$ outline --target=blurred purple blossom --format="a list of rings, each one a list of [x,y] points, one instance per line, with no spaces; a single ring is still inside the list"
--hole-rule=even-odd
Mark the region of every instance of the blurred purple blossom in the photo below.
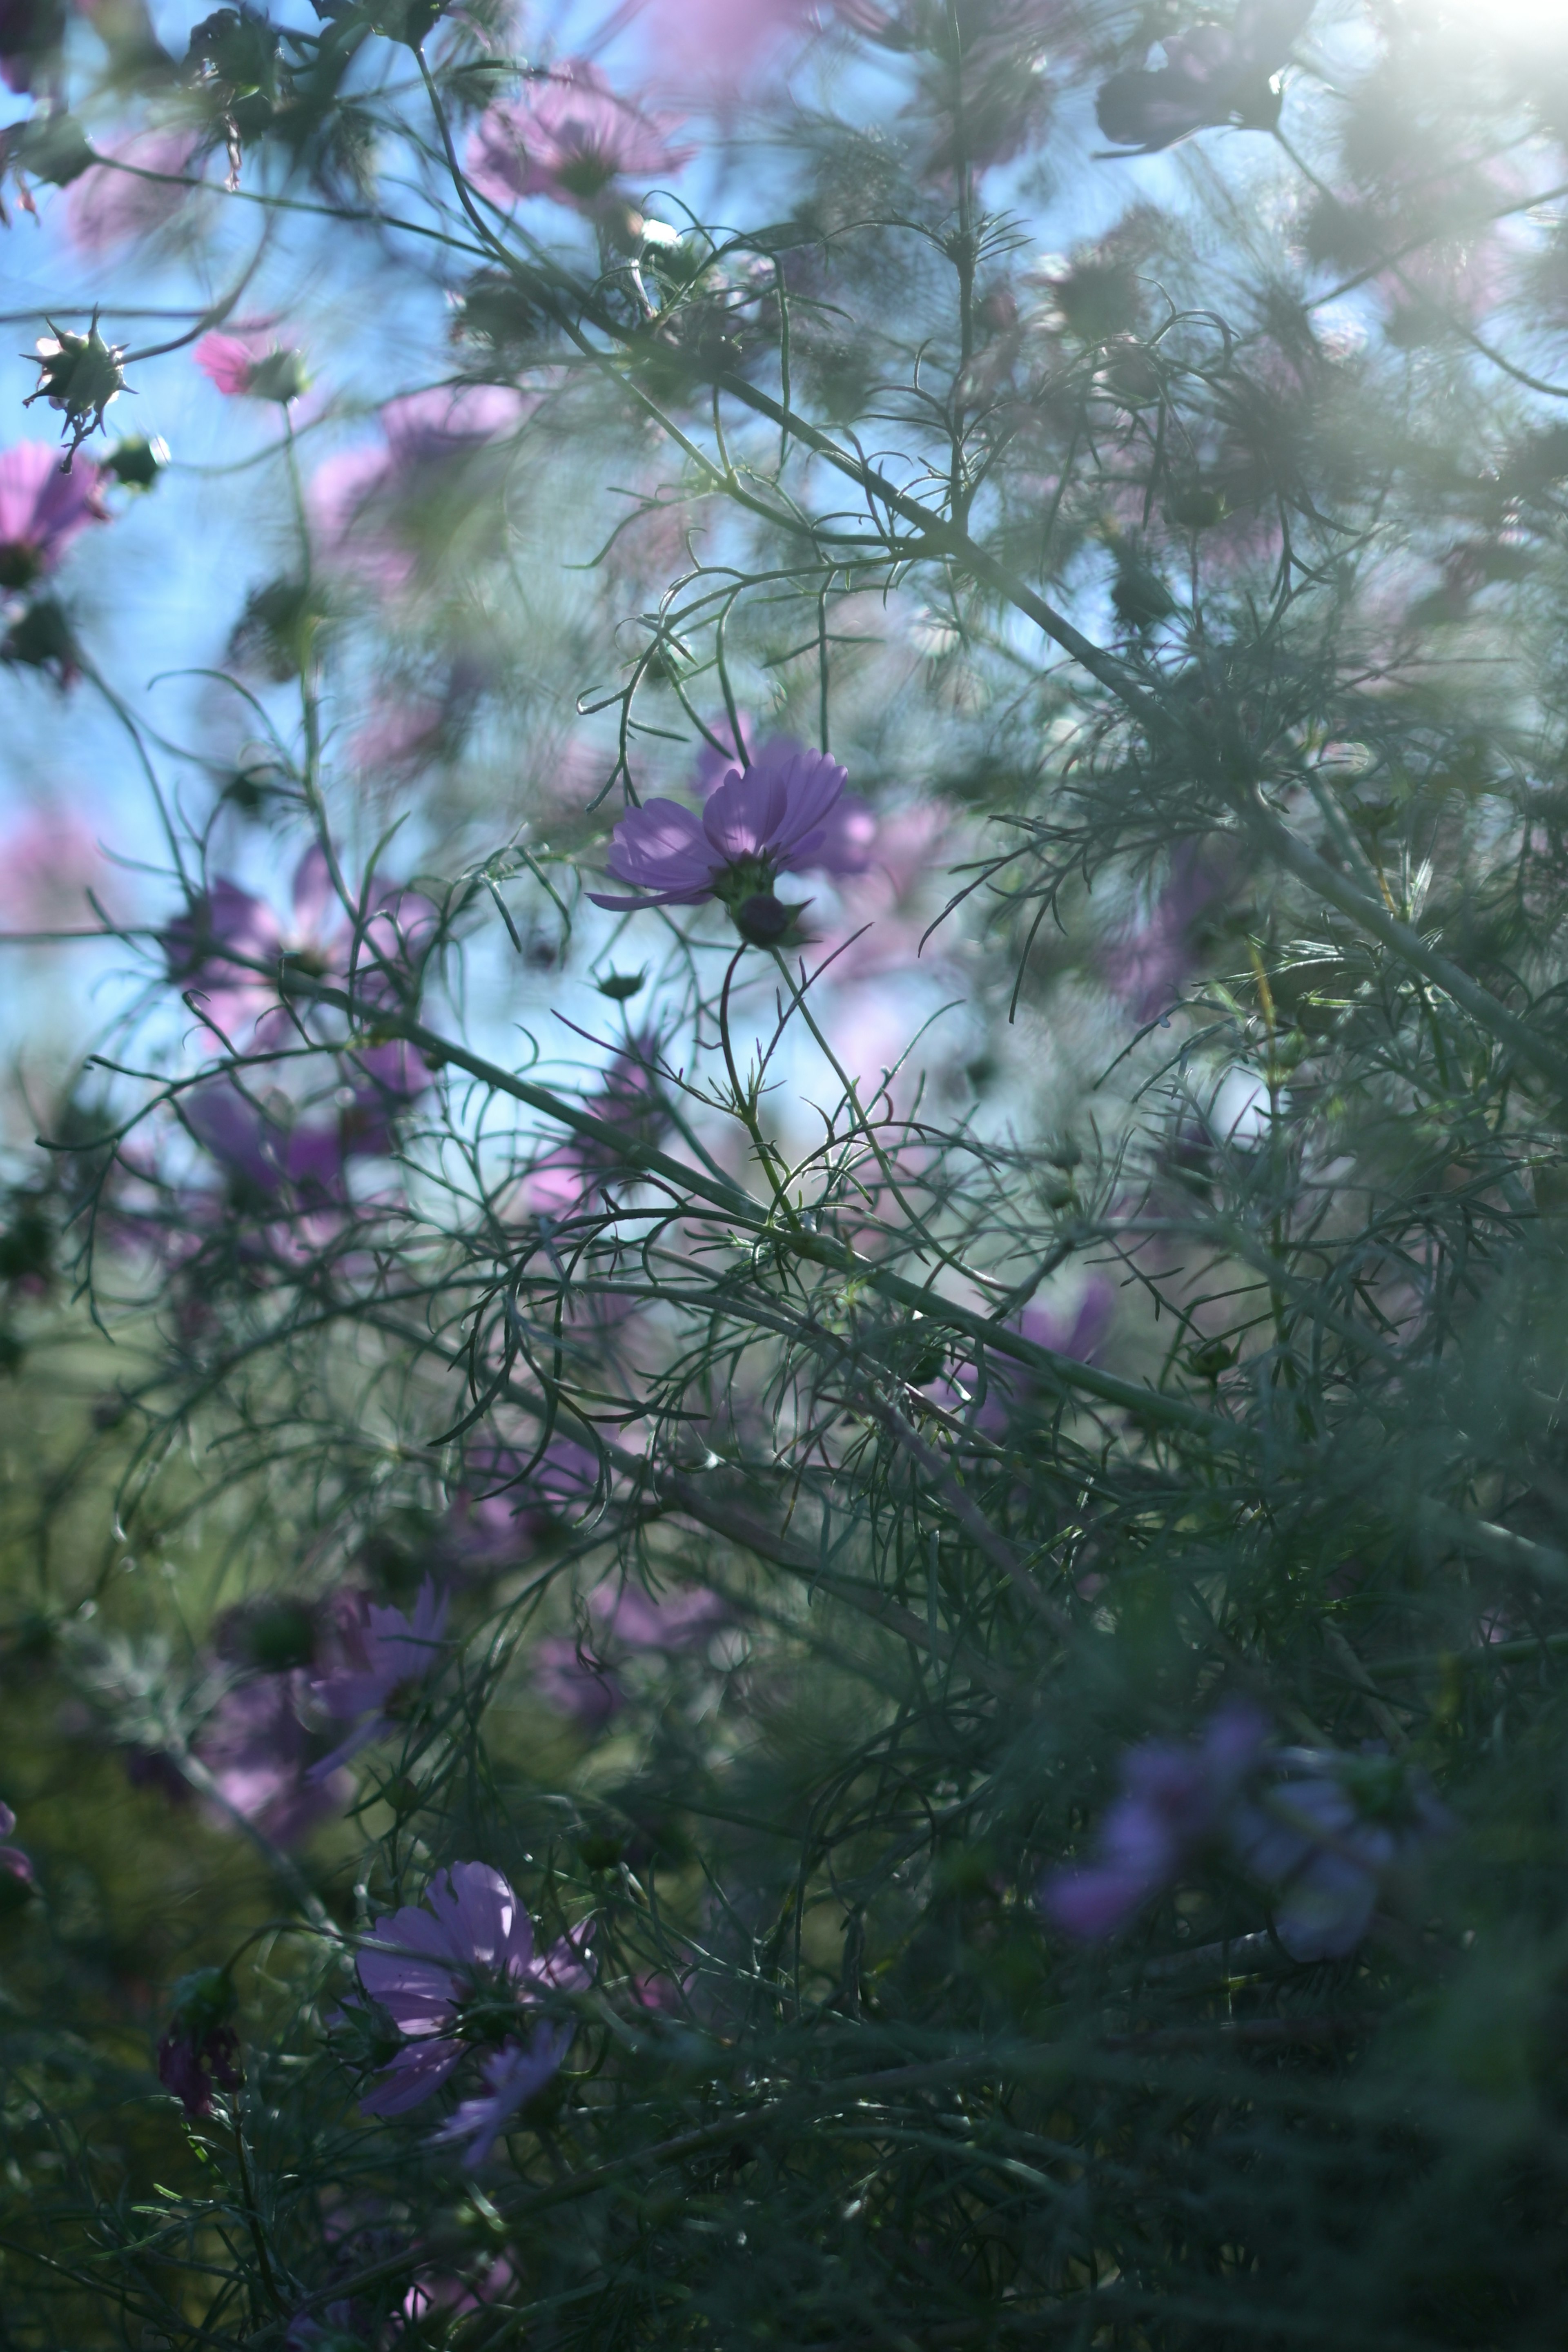
[[[278,1097],[259,1103],[225,1076],[192,1088],[181,1098],[181,1116],[191,1135],[247,1193],[274,1197],[288,1189],[301,1198],[338,1198],[342,1192],[345,1149],[339,1119],[324,1122],[289,1117],[291,1107]]]
[[[276,1844],[286,1847],[300,1843],[321,1821],[346,1806],[354,1792],[352,1775],[337,1769],[317,1780],[306,1771],[313,1743],[299,1712],[306,1692],[306,1676],[299,1670],[262,1675],[232,1688],[221,1700],[195,1749],[225,1801]]]
[[[367,2323],[363,2309],[352,2298],[337,2298],[316,2309],[299,2310],[290,2321],[283,2340],[284,2352],[331,2352],[345,2341],[363,2342]]]
[[[660,906],[694,905],[714,897],[730,908],[742,934],[768,945],[784,934],[790,913],[772,895],[778,874],[815,869],[830,874],[862,871],[869,849],[839,814],[847,772],[828,757],[780,739],[763,747],[749,769],[731,768],[711,793],[700,815],[680,803],[658,797],[627,812],[616,827],[605,863],[613,877],[636,886],[637,896],[590,892],[593,903],[616,913]],[[769,908],[776,910],[777,921],[763,919]]]
[[[657,1067],[659,1045],[656,1035],[643,1034],[632,1038],[612,1056],[597,1089],[584,1101],[584,1109],[620,1131],[628,1142],[657,1147],[668,1129],[668,1118],[658,1094]],[[610,1147],[590,1137],[574,1136],[545,1153],[525,1179],[524,1196],[531,1213],[559,1220],[575,1213],[589,1202],[597,1183],[614,1175],[627,1179],[626,1164]]]
[[[1168,1889],[1198,1853],[1223,1834],[1245,1781],[1259,1762],[1269,1729],[1263,1716],[1245,1702],[1233,1702],[1215,1713],[1196,1746],[1151,1739],[1130,1750],[1122,1761],[1121,1791],[1106,1813],[1096,1842],[1097,1859],[1089,1867],[1053,1870],[1042,1884],[1041,1903],[1053,1922],[1079,1941],[1099,1941],[1116,1934],[1150,1901]]]
[[[629,1649],[679,1653],[704,1646],[712,1633],[730,1621],[731,1612],[721,1595],[700,1585],[673,1588],[658,1600],[634,1584],[612,1576],[589,1593],[587,1606],[607,1639]]]
[[[1380,1759],[1287,1752],[1280,1759],[1285,1774],[1237,1808],[1229,1831],[1237,1860],[1257,1879],[1280,1890],[1274,1906],[1274,1929],[1287,1954],[1302,1962],[1345,1957],[1363,1940],[1372,1922],[1382,1885],[1389,1871],[1449,1826],[1449,1817],[1422,1774],[1399,1772],[1393,1805],[1370,1817],[1358,1801],[1357,1782],[1398,1772]]]
[[[486,2162],[498,2138],[509,2129],[521,2108],[557,2074],[574,2034],[571,2022],[544,2021],[536,2027],[526,2044],[510,2039],[481,2061],[481,2072],[486,2087],[483,2095],[462,2101],[434,2137],[437,2145],[467,2142],[463,2162],[471,2168]]]
[[[518,100],[490,107],[469,142],[466,167],[473,186],[494,204],[506,208],[518,197],[540,195],[589,215],[604,208],[620,178],[658,179],[679,170],[693,151],[670,145],[671,119],[647,115],[634,104],[616,96],[596,66],[574,58],[526,85]]]
[[[1100,963],[1105,982],[1139,1024],[1153,1020],[1174,1002],[1193,968],[1192,929],[1230,883],[1228,863],[1205,845],[1187,840],[1177,845],[1164,883],[1143,920],[1122,929],[1102,947]]]
[[[577,1723],[585,1733],[597,1732],[625,1706],[626,1694],[619,1680],[606,1664],[584,1650],[574,1636],[547,1634],[535,1643],[530,1667],[535,1688],[545,1704]]]
[[[1102,133],[1124,152],[1149,153],[1166,148],[1201,129],[1222,125],[1270,130],[1279,119],[1280,102],[1278,76],[1291,46],[1311,15],[1316,0],[1240,0],[1230,27],[1206,22],[1163,38],[1166,63],[1163,68],[1129,68],[1111,76],[1096,93],[1096,117]]]
[[[10,1878],[25,1886],[31,1886],[35,1882],[34,1867],[30,1859],[22,1849],[7,1844],[0,1844],[0,1867]],[[16,1828],[16,1817],[9,1806],[0,1801],[0,1838],[8,1839]]]
[[[816,15],[811,0],[652,0],[645,19],[650,37],[650,62],[660,79],[722,100],[731,98],[752,79],[765,58],[783,40],[813,26]]]
[[[68,547],[91,523],[110,520],[103,500],[104,469],[79,458],[68,474],[62,472],[59,449],[48,444],[24,440],[0,453],[0,589],[21,590],[55,569]]]
[[[395,1607],[369,1605],[363,1626],[351,1628],[344,1637],[351,1662],[310,1684],[310,1697],[328,1716],[355,1727],[328,1756],[310,1767],[306,1779],[319,1786],[366,1744],[395,1733],[441,1663],[449,1601],[427,1576],[420,1587],[411,1619]]]
[[[427,1889],[427,1908],[410,1905],[374,1922],[357,1965],[364,1992],[386,2011],[405,2042],[380,2080],[360,2101],[366,2113],[399,2115],[429,2096],[454,2071],[470,2042],[504,2043],[519,2016],[545,1993],[584,1990],[594,1973],[582,1930],[561,1939],[547,1954],[536,1955],[531,1922],[506,1878],[486,1864],[456,1864]]]
[[[535,1644],[531,1665],[535,1687],[546,1703],[592,1734],[603,1727],[626,1702],[627,1692],[615,1667],[627,1654],[661,1653],[670,1656],[701,1648],[732,1613],[720,1596],[704,1587],[675,1588],[659,1600],[618,1578],[611,1576],[587,1595],[587,1609],[597,1628],[597,1648],[569,1635],[546,1635]]]
[[[1005,1327],[1037,1346],[1077,1362],[1091,1362],[1112,1321],[1117,1296],[1114,1286],[1102,1276],[1089,1277],[1070,1313],[1032,1301]],[[994,1440],[1005,1435],[1012,1417],[1037,1393],[1037,1381],[1027,1366],[989,1351],[985,1357],[984,1394],[967,1405],[953,1382],[945,1377],[930,1383],[939,1401],[965,1417],[971,1426]],[[980,1372],[972,1359],[955,1367],[957,1377],[973,1400],[980,1391]]]
[[[1123,1758],[1121,1792],[1103,1819],[1089,1867],[1051,1871],[1039,1890],[1042,1906],[1059,1927],[1080,1942],[1101,1941],[1120,1932],[1145,1905],[1168,1890],[1202,1854],[1226,1849],[1256,1881],[1275,1891],[1274,1928],[1287,1954],[1302,1962],[1348,1956],[1366,1935],[1386,1874],[1449,1827],[1449,1818],[1423,1773],[1373,1751],[1355,1756],[1317,1750],[1268,1750],[1268,1724],[1248,1703],[1233,1701],[1216,1711],[1195,1745],[1150,1739]]]

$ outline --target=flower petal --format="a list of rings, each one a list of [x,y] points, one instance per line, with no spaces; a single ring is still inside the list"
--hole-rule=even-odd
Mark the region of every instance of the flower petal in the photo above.
[[[657,798],[627,812],[616,827],[605,863],[609,873],[616,879],[647,889],[703,892],[717,863],[700,822],[694,812],[669,799]]]
[[[456,2041],[437,2041],[411,2045],[397,2053],[378,2084],[360,2097],[362,2112],[384,2116],[400,2115],[432,2095],[453,2072],[463,2055],[463,2044]]]
[[[784,776],[759,761],[748,771],[732,771],[710,797],[703,813],[702,826],[713,848],[729,864],[763,856],[773,845],[775,835],[788,814],[788,799]]]

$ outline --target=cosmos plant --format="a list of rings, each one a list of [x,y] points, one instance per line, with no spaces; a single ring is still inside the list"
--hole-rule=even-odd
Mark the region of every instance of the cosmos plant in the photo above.
[[[1562,2335],[1565,1937],[1564,954],[1568,46],[1549,12],[1275,0],[1138,13],[1105,0],[752,0],[545,15],[337,0],[300,16],[21,1],[0,9],[5,234],[20,240],[15,414],[0,452],[1,833],[12,1045],[0,1217],[1,2336],[19,2352],[501,2352],[965,2351],[1534,2352]]]

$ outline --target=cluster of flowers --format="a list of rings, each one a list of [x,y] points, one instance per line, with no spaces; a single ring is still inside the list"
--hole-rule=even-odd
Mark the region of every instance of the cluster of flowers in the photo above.
[[[166,973],[215,1039],[228,1050],[264,1057],[299,1043],[311,1005],[308,995],[284,1001],[289,978],[321,981],[353,994],[363,1023],[397,1011],[416,986],[420,960],[437,922],[436,908],[424,896],[371,875],[350,913],[335,886],[327,852],[315,843],[302,856],[292,880],[292,919],[285,923],[267,901],[220,876],[162,934]],[[179,1107],[187,1128],[226,1169],[266,1198],[289,1186],[300,1196],[340,1194],[348,1160],[386,1152],[395,1120],[429,1087],[430,1072],[414,1047],[396,1039],[350,1044],[347,1089],[335,1086],[330,1118],[300,1116],[285,1097],[259,1099],[226,1073],[186,1091]]]

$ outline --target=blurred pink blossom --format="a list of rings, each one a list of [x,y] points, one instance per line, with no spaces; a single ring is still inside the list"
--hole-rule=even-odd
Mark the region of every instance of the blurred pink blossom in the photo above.
[[[106,477],[100,467],[79,459],[68,475],[62,471],[59,449],[43,442],[23,441],[0,453],[0,589],[22,590],[56,567],[67,549],[89,523],[110,520],[102,498]]]
[[[816,13],[812,0],[653,0],[644,19],[650,39],[650,66],[659,79],[721,99],[733,94],[753,79],[768,55],[786,37],[810,26]]]
[[[108,160],[89,169],[70,184],[65,208],[67,236],[79,252],[98,255],[152,234],[171,220],[191,194],[200,133],[182,128],[139,131],[99,151]]]
[[[210,332],[197,343],[194,355],[197,366],[222,395],[271,400],[286,404],[298,397],[307,383],[301,352],[295,347],[284,344],[258,331],[240,332]]]
[[[23,814],[0,835],[0,920],[10,928],[44,929],[89,924],[92,918],[86,894],[90,887],[100,899],[109,867],[103,853],[81,819],[69,810],[40,806]]]
[[[310,484],[307,507],[324,559],[386,595],[408,587],[417,570],[418,551],[404,509],[408,501],[426,499],[448,471],[515,432],[533,404],[531,396],[500,386],[439,387],[389,401],[379,413],[382,441],[339,453],[319,466]]]
[[[361,1003],[390,1006],[436,920],[435,908],[423,895],[372,874],[359,893],[357,919],[342,905],[323,847],[312,841],[298,862],[291,884],[291,920],[284,922],[269,903],[224,877],[216,877],[161,933],[168,973],[217,1034],[231,1040],[247,1029],[264,1024],[278,1004],[279,979],[285,965],[344,987],[352,980]],[[429,1079],[409,1047],[395,1047],[417,1092]],[[377,1067],[378,1048],[357,1056],[365,1072],[392,1084],[394,1072]]]
[[[539,195],[590,215],[612,200],[618,178],[659,179],[679,170],[694,151],[669,145],[672,120],[647,115],[637,105],[617,96],[598,68],[584,60],[566,60],[544,78],[527,83],[518,100],[494,106],[485,114],[468,146],[466,169],[476,190],[500,206],[508,207],[516,197]]]

